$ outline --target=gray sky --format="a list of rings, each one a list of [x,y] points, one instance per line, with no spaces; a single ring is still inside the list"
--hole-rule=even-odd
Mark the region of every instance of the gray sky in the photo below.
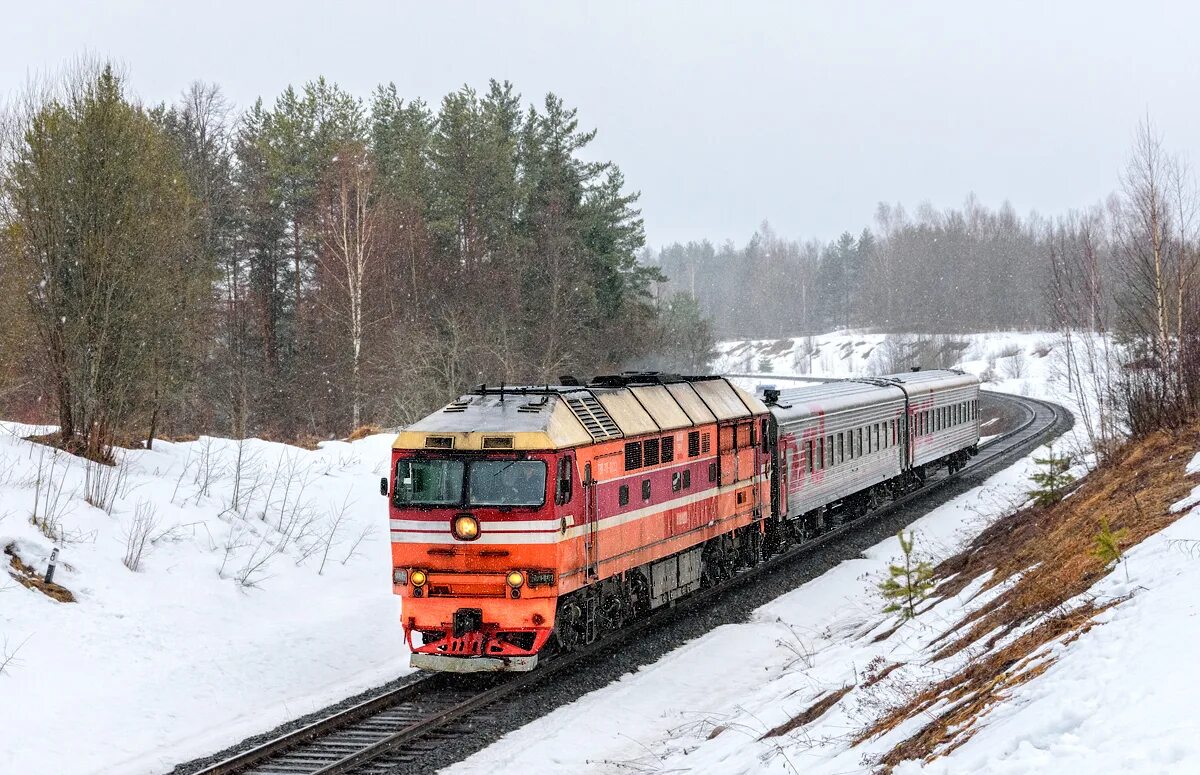
[[[528,101],[551,89],[579,108],[582,124],[600,129],[594,152],[619,163],[641,200],[651,245],[702,237],[744,241],[764,218],[783,236],[831,238],[869,223],[878,201],[957,206],[971,190],[988,206],[1010,200],[1019,212],[1054,214],[1095,201],[1114,188],[1137,122],[1149,112],[1168,147],[1196,160],[1200,111],[1196,33],[1200,26],[1200,5],[1191,3],[1007,2],[752,3],[384,2],[144,1],[6,3],[0,60],[0,94],[11,96],[31,74],[52,70],[82,51],[116,59],[128,67],[134,89],[147,103],[174,98],[192,80],[216,81],[239,107],[321,74],[365,98],[377,83],[394,80],[402,94],[434,101],[464,82],[483,89],[489,77],[512,80]]]

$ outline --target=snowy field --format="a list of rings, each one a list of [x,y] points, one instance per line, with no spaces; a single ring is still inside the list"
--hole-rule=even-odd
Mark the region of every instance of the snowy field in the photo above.
[[[391,594],[385,506],[377,481],[386,469],[390,435],[323,444],[316,452],[260,441],[156,442],[154,451],[122,451],[112,479],[100,482],[82,461],[22,439],[40,429],[0,423],[0,541],[41,573],[54,544],[46,533],[61,535],[57,581],[74,593],[77,603],[60,603],[0,576],[0,661],[11,654],[0,680],[0,773],[157,773],[409,672],[396,600]],[[921,651],[924,623],[906,627],[877,645],[858,636],[881,621],[875,583],[898,549],[894,538],[758,611],[750,623],[720,628],[655,664],[518,731],[454,769],[461,772],[654,772],[863,771],[843,740],[862,721],[838,707],[811,729],[811,739],[754,742],[762,731],[863,671],[879,655],[892,660]],[[986,760],[1011,741],[1012,772],[1026,771],[1055,744],[1098,752],[1121,742],[1088,738],[1099,731],[1053,691],[1029,699],[1044,704],[1039,717],[996,711],[1008,731],[990,725],[937,771],[965,771],[952,762]],[[990,378],[989,388],[1064,399],[1053,334],[1017,333],[969,337],[957,365]],[[933,556],[949,554],[1027,487],[1028,459],[929,515],[917,525],[919,547]],[[1160,629],[1161,642],[1099,642],[1185,601],[1156,591],[1108,613],[1113,625],[1095,629],[1073,647],[1111,655],[1135,645],[1165,656],[1124,663],[1121,669],[1168,670],[1171,646]],[[841,333],[820,338],[821,352],[844,354],[805,372],[839,377],[873,370],[871,338]],[[741,371],[748,357],[757,372],[768,347],[775,376],[793,373],[798,351],[811,352],[811,341],[799,339],[787,350],[777,342],[722,345],[724,370]],[[1147,555],[1141,566],[1195,589],[1200,563]],[[145,532],[145,549],[135,571],[126,566],[129,538]],[[1159,697],[1196,688],[1196,682],[1165,682]],[[1174,737],[1161,756],[1195,756]],[[1172,627],[1195,643],[1197,635],[1175,611]],[[1096,666],[1089,662],[1059,679],[1069,684]],[[1200,519],[1193,514],[1171,529],[1182,536]],[[1156,537],[1136,549],[1170,552]],[[1058,672],[1022,688],[1038,693]],[[1172,714],[1175,725],[1191,724],[1194,713]],[[1123,699],[1119,713],[1135,715],[1137,704]]]
[[[658,773],[871,773],[871,757],[884,752],[922,727],[923,719],[911,719],[879,738],[854,746],[850,739],[901,696],[962,664],[931,664],[929,644],[943,629],[1000,592],[998,588],[977,596],[982,579],[889,634],[897,618],[885,615],[877,585],[901,551],[892,537],[852,560],[757,610],[747,623],[720,627],[658,661],[519,730],[451,769],[451,773],[529,772]],[[1194,712],[1200,669],[1184,645],[1200,642],[1195,590],[1200,588],[1200,550],[1200,513],[1199,487],[1176,507],[1192,513],[1129,551],[1130,582],[1118,571],[1105,576],[1089,594],[1103,602],[1137,589],[1133,599],[1100,615],[1097,626],[1069,645],[1051,645],[1059,661],[986,714],[978,732],[960,748],[928,765],[906,762],[896,772],[977,773],[1139,773],[1200,772],[1200,717]],[[952,555],[988,523],[1024,499],[1035,464],[1029,456],[914,523],[918,551],[935,560]],[[1054,358],[1055,336],[1047,334],[996,334],[971,337],[959,367],[992,377],[991,388],[1071,403]],[[857,335],[825,336],[822,351],[844,354],[822,364],[821,376],[846,376],[869,366],[871,345]],[[907,663],[873,688],[851,694],[796,731],[770,737],[766,733],[844,687],[866,684],[888,664]],[[726,342],[721,349],[751,368],[726,360],[727,371],[759,371],[765,347]],[[777,376],[793,370],[795,351],[779,351],[768,368]],[[1200,472],[1200,453],[1188,470]],[[1005,358],[1021,358],[1020,366],[1006,365]]]
[[[11,544],[24,562],[44,573],[53,542],[29,520],[34,512],[49,518],[63,538],[55,580],[73,592],[78,602],[60,603],[0,575],[0,647],[13,656],[0,677],[0,773],[162,773],[180,761],[206,754],[410,671],[389,576],[390,561],[384,499],[378,493],[378,478],[386,471],[391,434],[350,443],[328,442],[315,452],[253,439],[243,443],[207,438],[185,443],[156,442],[152,451],[122,451],[113,479],[98,483],[81,460],[21,439],[37,428],[0,424],[0,549]],[[137,572],[126,567],[127,536],[148,535]],[[101,509],[84,500],[90,490]]]

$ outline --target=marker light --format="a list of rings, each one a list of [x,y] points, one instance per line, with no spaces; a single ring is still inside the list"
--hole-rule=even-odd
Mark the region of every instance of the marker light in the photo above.
[[[524,581],[524,575],[519,571],[512,571],[507,574],[506,580],[507,584],[515,590],[523,585]]]
[[[415,588],[424,586],[427,580],[427,575],[425,571],[421,570],[413,570],[409,575],[409,580]]]
[[[394,583],[398,585],[406,585],[408,578],[408,573],[406,569],[402,568],[395,568],[393,574]]]
[[[478,538],[480,531],[479,524],[476,518],[470,515],[465,514],[456,517],[452,524],[452,530],[453,534],[457,539],[465,541],[470,541]]]

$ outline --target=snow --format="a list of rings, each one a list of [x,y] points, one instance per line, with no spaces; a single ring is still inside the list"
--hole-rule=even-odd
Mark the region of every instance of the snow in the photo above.
[[[1068,647],[1058,647],[1059,659],[1041,677],[1017,688],[1007,702],[995,708],[978,734],[954,753],[923,768],[908,763],[896,773],[923,772],[945,774],[964,772],[1019,773],[1046,771],[1100,773],[1131,773],[1200,772],[1200,716],[1196,712],[1196,697],[1200,684],[1200,667],[1194,658],[1194,644],[1200,642],[1200,612],[1195,593],[1200,586],[1200,509],[1192,508],[1190,513],[1130,550],[1125,560],[1132,582],[1119,572],[1106,575],[1088,593],[1101,602],[1134,592],[1132,598],[1096,617],[1104,625],[1093,628]],[[1200,453],[1187,470],[1195,472]],[[1195,502],[1198,486],[1189,500]]]
[[[861,680],[872,660],[899,661],[918,658],[927,641],[937,635],[930,623],[952,621],[956,606],[967,605],[982,581],[910,623],[886,641],[873,643],[873,636],[896,622],[882,617],[876,586],[889,562],[899,555],[898,539],[892,537],[757,610],[748,623],[722,626],[679,648],[657,662],[517,730],[454,767],[448,773],[543,772],[623,773],[644,771],[722,773],[835,773],[869,771],[859,765],[864,749],[848,749],[847,737],[862,726],[867,714],[837,705],[806,730],[803,739],[784,737],[757,742],[764,732],[803,710],[827,692]],[[1028,457],[926,515],[910,528],[917,534],[918,552],[944,557],[981,528],[989,518],[1022,498],[1034,465]],[[709,739],[719,725],[727,728]]]
[[[54,480],[62,480],[62,546],[56,580],[74,592],[79,602],[62,604],[0,578],[0,654],[17,652],[0,679],[0,772],[159,773],[410,671],[391,582],[384,502],[377,492],[392,436],[383,434],[351,443],[327,442],[314,452],[252,439],[244,443],[209,438],[120,453],[121,481],[110,513],[85,502],[87,466],[66,454],[54,458]],[[880,740],[852,748],[847,739],[878,711],[854,692],[800,732],[759,742],[758,737],[825,694],[892,662],[913,661],[879,684],[875,704],[930,675],[921,658],[939,627],[1000,590],[973,597],[981,581],[875,644],[872,639],[895,623],[881,616],[876,583],[899,549],[895,537],[759,609],[748,623],[720,627],[631,675],[529,724],[456,766],[451,772],[628,772],[685,769],[695,772],[862,772],[862,754],[886,750],[913,727],[902,726]],[[1185,541],[1200,539],[1200,513],[1192,512],[1127,555],[1135,597],[1101,615],[1106,624],[1077,639],[1043,676],[1018,688],[1012,702],[994,709],[973,740],[928,768],[936,772],[1107,771],[1197,771],[1196,716],[1184,702],[1200,688],[1199,668],[1185,663],[1177,643],[1196,643],[1200,622],[1189,602],[1200,564]],[[42,511],[51,452],[21,437],[51,430],[0,422],[0,548],[12,543],[23,559],[43,572],[53,544],[29,519],[36,498]],[[987,387],[1071,403],[1063,382],[1053,333],[1013,332],[968,337],[957,366],[992,378]],[[1023,499],[1034,464],[1028,457],[925,516],[915,526],[919,550],[935,558],[951,553],[990,520]],[[807,372],[841,377],[878,368],[871,360],[883,337],[842,331],[816,340],[824,354],[805,360]],[[777,376],[795,372],[796,353],[812,349],[801,337],[781,349],[778,342],[720,345],[726,371],[758,371],[764,348],[776,348],[770,364]],[[157,513],[156,538],[137,573],[122,565],[127,535],[140,508]],[[344,505],[346,511],[322,570],[322,541]],[[1122,594],[1124,573],[1107,576],[1095,594]],[[279,542],[285,547],[255,573],[254,560]],[[1200,471],[1200,454],[1188,469]]]
[[[379,435],[352,443],[328,442],[315,452],[251,439],[243,444],[238,508],[232,508],[239,443],[205,438],[189,443],[156,442],[152,451],[121,451],[118,470],[123,473],[110,514],[85,502],[85,462],[20,438],[41,429],[4,422],[0,427],[0,548],[12,543],[24,560],[43,573],[53,544],[31,521],[40,460],[45,481],[54,458],[54,479],[62,482],[62,528],[66,534],[54,580],[74,592],[77,603],[60,603],[0,576],[0,647],[17,654],[0,679],[0,772],[109,773],[159,773],[184,760],[207,754],[410,671],[399,620],[399,603],[391,592],[385,504],[377,489],[393,436]],[[127,535],[139,507],[156,512],[155,540],[137,573],[122,565]],[[325,541],[344,505],[344,514],[321,570]],[[41,488],[40,507],[44,514],[47,492],[58,492],[57,484]]]
[[[931,644],[945,628],[1001,593],[1005,584],[981,594],[983,577],[877,642],[898,620],[883,615],[877,584],[900,551],[894,536],[755,611],[748,622],[720,627],[688,643],[654,663],[517,730],[445,772],[451,773],[542,772],[850,773],[872,771],[871,760],[923,727],[925,718],[909,719],[879,738],[854,745],[852,738],[887,708],[963,664],[967,652],[932,665]],[[1044,674],[1016,688],[1008,699],[985,714],[968,743],[929,764],[904,762],[897,773],[1133,773],[1200,772],[1200,717],[1194,711],[1200,687],[1200,663],[1191,658],[1190,645],[1200,641],[1195,591],[1200,583],[1200,486],[1176,506],[1190,513],[1126,553],[1130,583],[1122,571],[1105,576],[1088,594],[1099,603],[1132,593],[1133,597],[1096,617],[1101,623],[1068,645],[1050,644],[1039,658],[1057,657]],[[916,521],[917,551],[936,560],[951,554],[984,526],[1025,500],[1034,457],[1046,454],[1042,448]],[[1054,335],[1034,333],[973,335],[958,367],[977,373],[993,370],[995,389],[1054,399],[1079,412],[1053,359],[1033,352],[1056,346]],[[849,376],[869,361],[870,339],[853,333],[820,338],[831,351],[848,354],[822,364],[822,376]],[[827,693],[851,684],[859,687],[800,730],[763,740],[764,733],[808,708]],[[874,686],[864,687],[867,678],[894,662],[906,663]],[[791,372],[793,351],[773,357],[776,375]],[[1024,355],[1019,375],[1003,364],[1015,349]],[[750,370],[725,361],[729,371],[758,372],[758,355]],[[722,343],[723,353],[737,351],[741,343]],[[1200,452],[1186,470],[1200,473]],[[1062,443],[1084,446],[1077,426],[1076,436]],[[1003,638],[1004,644],[1022,635],[1022,629]],[[747,387],[770,379],[745,379]]]

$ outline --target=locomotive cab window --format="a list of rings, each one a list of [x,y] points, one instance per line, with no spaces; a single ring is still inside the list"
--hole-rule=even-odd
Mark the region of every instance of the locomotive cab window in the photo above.
[[[621,507],[629,504],[629,487],[626,485],[620,485],[618,492],[618,502]]]
[[[643,500],[649,500],[651,497],[651,479],[644,479],[641,484],[641,492]]]
[[[572,497],[572,458],[565,457],[559,460],[556,481],[556,504],[561,505],[569,503]]]
[[[691,469],[685,469],[682,473],[682,489],[690,489],[691,485]]]
[[[539,460],[475,460],[469,466],[468,484],[470,505],[511,506],[541,506],[545,500],[547,464]]]
[[[396,469],[396,483],[393,489],[396,506],[436,506],[457,505],[462,502],[464,463],[459,460],[399,460]]]

